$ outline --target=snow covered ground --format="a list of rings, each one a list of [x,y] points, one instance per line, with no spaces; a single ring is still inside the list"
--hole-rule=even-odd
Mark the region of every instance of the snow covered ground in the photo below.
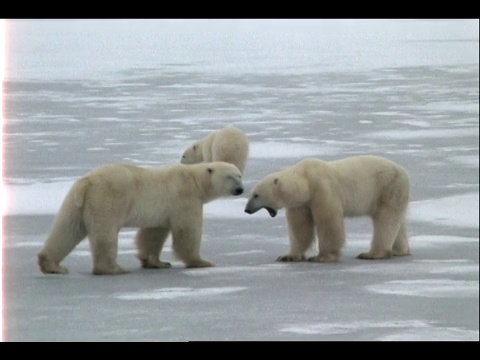
[[[297,21],[263,22],[258,20],[228,21],[18,21],[9,21],[9,57],[5,87],[4,176],[8,198],[3,232],[4,262],[4,339],[10,341],[312,340],[479,340],[479,51],[478,20],[447,21]],[[99,277],[91,275],[91,260],[87,241],[80,244],[64,261],[71,274],[64,276],[45,276],[38,271],[35,256],[47,235],[60,202],[75,179],[97,166],[111,162],[128,162],[144,166],[159,166],[178,161],[185,147],[209,131],[231,124],[245,130],[251,142],[251,153],[245,176],[246,196],[219,200],[206,205],[201,255],[217,264],[216,268],[184,269],[172,256],[168,241],[162,258],[173,263],[172,269],[143,270],[135,257],[134,228],[121,231],[118,262],[132,272],[121,276]],[[412,178],[412,200],[409,213],[412,256],[372,262],[354,258],[357,254],[368,249],[372,228],[368,219],[347,219],[347,242],[343,258],[337,264],[277,263],[273,260],[288,251],[288,238],[283,211],[274,220],[264,211],[249,216],[243,212],[248,192],[260,178],[312,155],[326,160],[367,153],[387,156],[409,170]]]

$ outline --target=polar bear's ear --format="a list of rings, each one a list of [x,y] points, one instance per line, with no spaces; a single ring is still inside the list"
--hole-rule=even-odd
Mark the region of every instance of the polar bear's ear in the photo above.
[[[274,181],[274,185],[278,185],[280,183],[279,178],[275,178]]]

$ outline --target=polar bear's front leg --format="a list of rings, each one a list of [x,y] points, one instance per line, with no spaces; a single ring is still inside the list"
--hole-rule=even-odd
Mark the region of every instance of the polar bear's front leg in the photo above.
[[[140,261],[143,268],[170,268],[171,264],[168,262],[164,262],[160,260],[160,254],[164,244],[167,239],[170,232],[169,228],[156,227],[158,228],[142,228],[137,231],[135,242],[138,250],[137,256]]]
[[[283,262],[291,262],[306,261],[305,253],[313,243],[314,237],[314,226],[312,214],[310,208],[306,206],[302,206],[294,208],[288,208],[286,211],[286,216],[288,228],[290,245],[290,250],[288,254],[278,257],[276,261]]]
[[[200,253],[200,247],[202,234],[203,218],[203,207],[192,204],[188,208],[184,207],[183,211],[179,211],[172,215],[171,221],[172,239],[172,248],[177,258],[184,262],[184,263],[187,268],[203,267],[211,267],[215,264],[201,258]]]
[[[319,253],[317,256],[309,258],[308,261],[326,263],[333,262],[337,262],[341,256],[343,247],[345,243],[345,235],[343,214],[339,211],[330,214],[330,216],[325,216],[325,213],[319,213],[315,219],[319,244]]]

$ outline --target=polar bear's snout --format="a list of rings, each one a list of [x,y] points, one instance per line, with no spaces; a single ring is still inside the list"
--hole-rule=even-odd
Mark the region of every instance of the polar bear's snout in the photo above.
[[[258,200],[258,196],[255,195],[251,198],[250,198],[246,205],[245,210],[244,208],[245,213],[250,214],[250,215],[255,213],[263,208],[265,208],[268,212],[271,217],[275,217],[277,214],[277,210],[276,210],[272,207],[261,204]]]
[[[256,203],[255,198],[250,198],[247,203],[245,209],[244,208],[245,213],[249,214],[253,214],[261,209],[261,208],[262,207],[257,204]]]
[[[242,187],[238,187],[234,190],[234,194],[232,194],[237,196],[242,194],[244,190]]]
[[[241,174],[237,173],[239,174],[234,174],[228,175],[226,179],[228,184],[227,187],[229,190],[230,194],[236,196],[241,195],[244,191],[243,185],[241,177]],[[237,168],[234,169],[238,172]]]

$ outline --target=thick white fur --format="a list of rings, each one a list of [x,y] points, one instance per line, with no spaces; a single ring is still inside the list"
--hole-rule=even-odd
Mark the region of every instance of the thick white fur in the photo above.
[[[279,257],[277,261],[300,261],[305,259],[305,253],[311,246],[317,232],[319,251],[318,255],[308,260],[319,262],[336,262],[340,257],[345,241],[344,217],[370,216],[373,222],[373,236],[369,251],[357,256],[361,259],[384,259],[393,256],[410,255],[406,217],[410,191],[409,175],[406,170],[394,162],[378,156],[357,156],[340,160],[327,162],[316,159],[306,159],[287,169],[267,176],[259,182],[253,190],[245,211],[251,214],[262,208],[280,209],[285,207],[289,234],[290,250],[288,254]]]
[[[249,142],[244,132],[234,127],[227,127],[210,133],[208,135],[187,148],[182,156],[181,163],[186,164],[192,164],[204,162],[221,161],[232,163],[244,174],[249,152]]]
[[[160,253],[168,235],[172,233],[173,249],[177,257],[184,262],[187,267],[201,267],[214,265],[200,257],[200,247],[203,219],[203,204],[222,196],[237,195],[243,190],[240,172],[234,165],[222,162],[193,165],[173,165],[158,169],[147,169],[129,165],[113,164],[98,168],[78,180],[68,192],[55,219],[50,233],[42,249],[38,254],[38,263],[41,271],[45,273],[68,273],[67,269],[59,264],[70,253],[81,240],[88,236],[93,260],[93,274],[117,274],[126,272],[116,263],[119,230],[124,227],[140,227],[136,239],[139,259],[144,267],[170,267],[169,263],[160,261]]]

